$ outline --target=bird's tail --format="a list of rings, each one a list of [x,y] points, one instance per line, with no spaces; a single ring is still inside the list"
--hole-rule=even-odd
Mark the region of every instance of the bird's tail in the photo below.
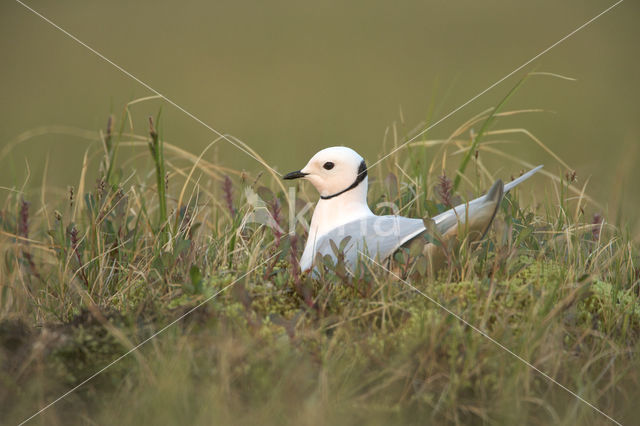
[[[479,239],[484,238],[496,215],[500,206],[502,200],[506,191],[504,185],[500,179],[498,179],[485,196],[482,204],[483,208],[476,214],[474,218],[470,218],[470,227],[473,231],[477,229],[477,232],[481,232]]]
[[[455,227],[457,228],[458,223],[468,224],[468,228],[480,233],[484,235],[491,224],[503,197],[507,192],[539,171],[544,166],[538,166],[514,180],[504,185],[501,180],[497,180],[485,195],[466,203],[457,206],[434,217],[433,219],[439,232],[444,235]]]
[[[543,168],[543,165],[538,166],[523,174],[523,175],[504,185],[504,192],[506,193],[513,188],[522,182],[526,180]]]

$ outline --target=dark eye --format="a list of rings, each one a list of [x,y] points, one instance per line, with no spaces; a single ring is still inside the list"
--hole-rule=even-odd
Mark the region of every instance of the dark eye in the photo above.
[[[334,165],[334,163],[332,162],[325,162],[323,166],[324,169],[329,170],[333,169]]]

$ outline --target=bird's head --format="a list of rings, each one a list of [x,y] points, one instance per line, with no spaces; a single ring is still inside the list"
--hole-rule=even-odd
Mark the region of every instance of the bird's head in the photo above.
[[[289,173],[283,179],[292,179],[303,178],[309,181],[318,191],[323,199],[329,199],[338,196],[359,186],[367,179],[367,169],[364,159],[355,151],[347,147],[331,147],[322,150],[315,154],[303,169]]]

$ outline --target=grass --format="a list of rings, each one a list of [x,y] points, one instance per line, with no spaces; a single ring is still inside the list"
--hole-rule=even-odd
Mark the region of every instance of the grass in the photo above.
[[[274,220],[287,229],[290,205],[304,205],[306,195],[290,204],[280,181],[223,168],[163,141],[157,117],[148,135],[128,134],[123,123],[116,134],[114,118],[85,156],[81,183],[64,198],[31,205],[29,200],[50,200],[55,191],[43,188],[41,193],[9,191],[0,215],[0,383],[1,422],[15,425],[234,281],[232,286],[32,420],[44,424],[227,424],[384,424],[395,423],[550,424],[610,424],[604,417],[385,272],[372,267],[348,278],[340,266],[327,266],[321,282],[302,275],[297,266],[305,235],[299,226],[296,237],[247,221],[252,213],[244,191],[248,187],[260,195]],[[533,193],[524,188],[507,195],[491,233],[478,245],[462,244],[440,272],[428,271],[409,253],[398,254],[392,267],[420,289],[623,424],[632,424],[638,415],[640,313],[638,248],[625,232],[593,215],[594,205],[568,169],[565,177],[546,172],[548,192]],[[541,141],[522,129],[494,129],[500,118],[533,112],[494,109],[471,118],[444,140],[417,140],[370,172],[370,203],[380,215],[389,211],[381,202],[394,202],[405,216],[424,217],[435,214],[465,194],[478,194],[494,179],[482,160],[507,156],[496,144],[506,136],[523,132],[545,149]],[[121,146],[150,147],[156,175],[115,163]],[[87,170],[95,166],[101,168],[95,187],[88,188]],[[457,170],[455,192],[445,173]],[[530,165],[510,156],[511,169]],[[479,123],[485,123],[477,136],[470,130]]]

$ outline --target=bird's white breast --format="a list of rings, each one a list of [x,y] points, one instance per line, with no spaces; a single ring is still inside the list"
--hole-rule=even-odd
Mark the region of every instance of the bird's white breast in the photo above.
[[[304,270],[309,269],[312,265],[316,243],[319,239],[334,229],[342,226],[347,223],[366,218],[373,215],[367,204],[361,200],[342,196],[327,200],[320,200],[317,204],[313,214],[308,237],[303,254],[300,261],[301,268]]]

